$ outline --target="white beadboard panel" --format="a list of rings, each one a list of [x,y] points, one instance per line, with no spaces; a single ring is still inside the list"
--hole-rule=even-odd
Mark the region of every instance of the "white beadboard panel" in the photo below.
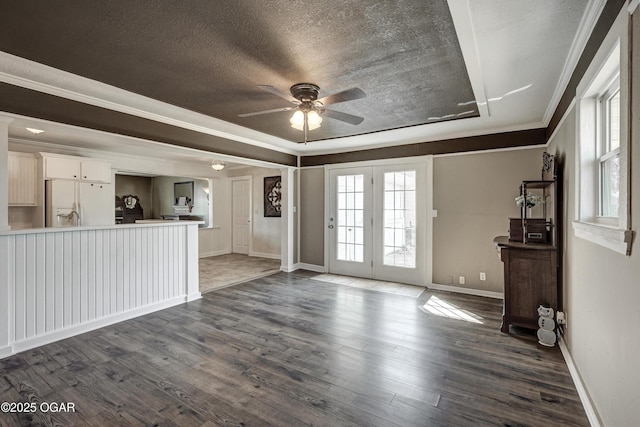
[[[36,192],[37,172],[36,174],[37,161],[33,155],[20,153],[9,153],[8,160],[8,201],[9,205],[25,206],[32,206],[36,205]]]
[[[15,269],[9,267],[9,265],[15,265],[14,261],[15,247],[15,239],[5,240],[4,242],[0,237],[0,305],[4,301],[6,302],[0,307],[6,310],[0,310],[0,325],[7,325],[0,328],[0,358],[10,355],[12,350],[10,345],[14,340],[14,334],[15,328],[13,323],[14,319],[13,313],[15,302],[12,287],[8,285],[15,282]]]
[[[197,225],[178,224],[174,226],[112,227],[90,229],[85,227],[52,231],[48,229],[38,232],[0,234],[1,274],[6,275],[7,283],[0,287],[0,296],[7,296],[0,303],[0,313],[4,312],[2,320],[7,319],[7,331],[0,331],[0,357],[78,333],[158,309],[199,298],[197,287],[198,272],[189,270],[197,267]],[[187,239],[196,239],[195,244]]]
[[[27,298],[26,265],[25,266],[26,258],[26,236],[17,236],[14,243],[15,251],[14,267],[15,322],[14,336],[16,341],[23,340],[27,336],[26,327],[26,319],[24,314],[27,310],[26,305]]]

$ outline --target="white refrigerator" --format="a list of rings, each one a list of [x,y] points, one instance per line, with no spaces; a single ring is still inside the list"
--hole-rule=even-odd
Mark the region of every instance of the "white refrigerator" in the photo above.
[[[115,189],[113,184],[81,182],[69,180],[55,179],[46,181],[45,186],[46,227],[98,226],[115,224]]]

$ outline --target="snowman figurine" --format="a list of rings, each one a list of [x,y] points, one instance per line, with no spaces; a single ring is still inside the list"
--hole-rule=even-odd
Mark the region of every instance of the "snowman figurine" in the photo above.
[[[542,306],[539,306],[537,311],[539,315],[539,323],[538,321],[539,328],[537,332],[537,336],[541,345],[551,347],[555,345],[557,337],[555,331],[554,311],[551,307],[546,307]]]

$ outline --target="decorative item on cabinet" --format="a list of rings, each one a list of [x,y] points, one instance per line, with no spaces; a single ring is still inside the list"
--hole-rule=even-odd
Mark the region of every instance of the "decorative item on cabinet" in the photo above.
[[[120,197],[116,196],[115,211],[116,224],[125,224],[134,223],[138,220],[144,219],[143,210],[139,202],[139,197],[134,195],[127,195]]]
[[[510,333],[510,325],[537,331],[539,325],[538,307],[542,305],[556,312],[562,309],[560,250],[558,231],[560,192],[558,188],[558,171],[554,156],[544,152],[541,180],[522,181],[516,202],[521,209],[521,217],[509,219],[509,236],[499,236],[494,239],[494,243],[498,249],[504,265],[504,304],[502,332]]]

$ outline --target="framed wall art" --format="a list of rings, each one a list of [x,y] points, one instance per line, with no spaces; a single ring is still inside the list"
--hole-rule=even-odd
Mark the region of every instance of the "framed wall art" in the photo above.
[[[281,176],[264,177],[264,217],[281,217]]]

